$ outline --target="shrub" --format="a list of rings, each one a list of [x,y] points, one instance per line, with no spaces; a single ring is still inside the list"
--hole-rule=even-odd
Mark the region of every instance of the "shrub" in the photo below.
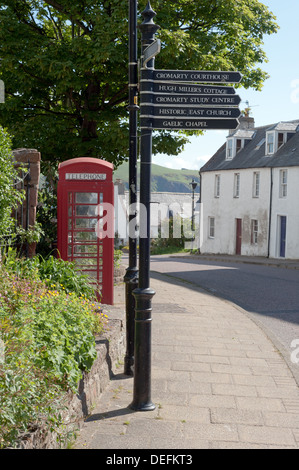
[[[159,229],[158,238],[153,239],[151,242],[151,254],[173,253],[183,251],[185,246],[185,243],[190,236],[192,239],[192,232],[186,234],[186,227],[184,227],[184,220],[178,214],[167,219],[163,220],[160,228]]]
[[[115,268],[119,268],[121,264],[122,256],[122,250],[114,250],[114,266]]]
[[[0,401],[1,405],[0,424],[0,448],[16,446],[21,434],[35,427],[37,422],[43,421],[52,429],[61,424],[61,412],[62,406],[60,400],[63,391],[68,390],[76,391],[83,370],[89,371],[96,356],[94,335],[102,332],[107,317],[100,313],[96,304],[90,301],[86,296],[67,293],[65,288],[58,292],[56,284],[48,285],[39,278],[38,262],[23,260],[18,261],[11,256],[10,263],[6,257],[6,265],[0,264],[0,343],[3,347],[0,356]],[[25,267],[29,267],[30,276]]]
[[[79,271],[74,262],[65,261],[56,258],[51,255],[46,259],[39,255],[32,258],[18,258],[16,250],[9,247],[3,254],[3,263],[9,271],[23,278],[35,278],[44,281],[47,286],[52,288],[54,283],[57,290],[64,290],[68,293],[75,293],[79,296],[84,295],[91,300],[95,299],[94,289],[90,283],[88,276]]]
[[[63,293],[53,290],[47,290],[41,297],[36,307],[24,310],[26,323],[29,319],[31,332],[35,349],[40,352],[36,361],[39,366],[53,371],[54,375],[63,387],[76,391],[78,382],[82,376],[82,370],[89,371],[96,357],[94,333],[101,333],[102,322],[100,314],[96,309],[96,305],[89,302],[83,297],[79,298],[75,295]]]
[[[56,240],[57,236],[57,193],[56,186],[58,178],[58,173],[56,168],[51,168],[43,161],[43,171],[47,175],[46,179],[42,177],[43,184],[38,193],[38,202],[36,219],[43,231],[43,233],[37,245],[37,252],[47,257],[53,251],[53,244]]]
[[[62,286],[67,293],[75,293],[78,295],[84,295],[90,299],[94,299],[95,297],[94,289],[90,283],[89,277],[78,270],[74,262],[66,261],[54,257],[51,255],[45,259],[39,256],[37,265],[40,278],[46,282],[48,286],[55,284],[55,287],[60,290]]]
[[[0,400],[1,404],[0,425],[0,448],[15,447],[21,434],[27,432],[35,427],[36,423],[42,421],[48,425],[51,430],[61,424],[61,417],[60,412],[62,408],[60,401],[62,389],[56,383],[52,374],[36,366],[35,361],[37,353],[33,351],[28,334],[21,325],[17,323],[5,303],[1,299],[0,304],[0,337],[4,345],[4,354],[0,366]]]

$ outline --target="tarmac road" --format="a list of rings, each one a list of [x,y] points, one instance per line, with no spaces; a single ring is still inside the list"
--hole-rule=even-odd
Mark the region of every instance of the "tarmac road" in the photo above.
[[[261,263],[251,264],[240,262],[235,262],[233,257],[225,261],[198,259],[198,257],[178,256],[151,256],[151,270],[184,280],[193,284],[199,286],[220,297],[231,301],[248,312],[252,319],[256,321],[277,344],[289,356],[293,350],[291,346],[292,341],[299,338],[299,269],[285,269],[275,266],[267,266]]]

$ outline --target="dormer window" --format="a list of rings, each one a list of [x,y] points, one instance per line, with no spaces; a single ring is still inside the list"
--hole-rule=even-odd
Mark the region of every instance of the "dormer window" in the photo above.
[[[250,142],[254,134],[254,131],[250,130],[238,129],[232,136],[232,134],[227,138],[226,151],[226,160],[230,160],[234,158],[238,152],[242,150],[245,146],[246,144]]]
[[[243,142],[243,144],[244,146],[244,141],[242,142],[242,141],[242,139],[237,139],[236,142],[236,153],[237,153],[242,149],[242,145]]]
[[[278,133],[278,150],[283,144],[284,146],[286,135],[287,134],[282,133]]]
[[[291,123],[279,123],[266,132],[266,155],[272,155],[277,152],[277,150],[283,146],[296,132],[297,124]]]
[[[273,154],[281,147],[287,142],[288,138],[290,135],[286,132],[275,132],[271,131],[273,132],[267,132],[267,136],[266,141],[267,142],[266,147],[267,151],[267,155],[271,155]]]
[[[227,140],[226,153],[226,159],[229,160],[233,158],[233,139],[229,139]]]
[[[239,151],[243,148],[245,143],[245,139],[242,139],[230,138],[227,140],[226,155],[226,159],[229,160],[234,158]]]
[[[269,133],[267,133],[266,145],[267,151],[267,155],[273,154],[274,152],[274,143],[275,133],[273,132]]]

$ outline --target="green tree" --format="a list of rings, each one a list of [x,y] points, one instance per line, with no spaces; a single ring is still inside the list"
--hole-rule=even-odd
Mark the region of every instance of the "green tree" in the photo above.
[[[11,142],[10,137],[4,129],[0,126],[0,238],[10,234],[13,224],[13,220],[11,216],[13,208],[15,208],[22,201],[23,194],[15,188],[15,181],[17,178],[18,174],[14,166],[14,161],[11,149]]]
[[[33,147],[41,151],[44,160],[53,163],[80,156],[100,157],[119,165],[128,155],[128,0],[0,0],[0,77],[6,85],[6,102],[0,107],[0,123],[6,127],[13,136],[13,146],[18,147]],[[266,58],[263,49],[263,36],[277,32],[275,18],[265,5],[257,0],[175,0],[152,0],[151,5],[157,13],[156,23],[161,27],[158,34],[162,42],[162,51],[156,59],[156,68],[194,69],[199,70],[239,70],[244,76],[242,85],[260,90],[267,75],[259,66]],[[180,152],[187,140],[188,133],[161,131],[155,136],[153,151],[175,154]],[[139,0],[140,12],[146,7],[147,0]]]

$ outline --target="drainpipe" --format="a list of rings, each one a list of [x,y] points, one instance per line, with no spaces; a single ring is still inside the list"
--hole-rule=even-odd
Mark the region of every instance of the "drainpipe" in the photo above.
[[[270,249],[271,235],[271,231],[272,213],[272,207],[273,189],[273,169],[271,166],[270,171],[270,196],[269,215],[269,222],[268,241],[268,254],[267,256],[269,259],[270,255]]]
[[[202,176],[200,170],[199,170],[198,174],[199,172],[199,202],[201,203],[202,185]]]

